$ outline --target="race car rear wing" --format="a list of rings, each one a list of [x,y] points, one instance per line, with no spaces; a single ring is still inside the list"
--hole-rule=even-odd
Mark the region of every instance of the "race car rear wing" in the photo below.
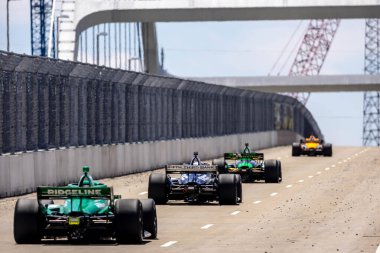
[[[113,187],[56,187],[42,186],[37,188],[37,200],[44,199],[57,199],[61,198],[82,197],[92,198],[107,199],[114,199],[113,191]]]
[[[166,174],[173,174],[192,173],[200,173],[198,174],[205,173],[216,173],[217,171],[217,166],[215,165],[167,165],[165,168]]]
[[[264,154],[262,153],[225,153],[224,155],[224,159],[227,160],[238,160],[242,159],[259,160],[264,160]]]

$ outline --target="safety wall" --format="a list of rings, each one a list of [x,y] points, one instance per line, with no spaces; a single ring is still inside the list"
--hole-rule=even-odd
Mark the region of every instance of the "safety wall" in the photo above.
[[[42,150],[48,150],[54,148],[112,144],[217,136],[278,130],[291,130],[303,135],[313,134],[320,136],[321,132],[310,112],[297,100],[283,95],[251,91],[170,77],[163,77],[79,63],[0,52],[0,154]]]
[[[81,166],[88,165],[91,169],[91,174],[95,179],[118,176],[160,168],[166,164],[175,163],[189,162],[192,157],[194,151],[199,152],[199,157],[203,160],[219,157],[225,152],[234,152],[241,151],[246,142],[250,143],[250,148],[256,149],[284,145],[292,142],[301,136],[291,131],[269,131],[264,132],[213,137],[179,139],[121,144],[99,145],[48,150],[49,151],[25,152],[14,154],[8,154],[0,156],[0,197],[7,197],[35,191],[36,187],[41,185],[54,186],[63,185],[77,181],[82,173]]]

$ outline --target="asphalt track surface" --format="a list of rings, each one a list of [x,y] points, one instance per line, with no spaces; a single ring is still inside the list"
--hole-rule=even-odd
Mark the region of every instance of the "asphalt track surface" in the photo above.
[[[282,160],[283,182],[279,184],[266,184],[262,182],[248,183],[243,184],[243,203],[235,206],[221,206],[216,203],[192,205],[179,201],[171,202],[167,205],[157,206],[159,231],[157,240],[147,240],[141,245],[119,245],[111,241],[87,245],[72,245],[66,241],[46,242],[36,245],[16,245],[13,238],[13,214],[16,198],[0,199],[0,252],[50,252],[112,252],[260,252],[376,252],[380,241],[380,149],[359,147],[334,147],[333,157],[291,157],[289,146],[263,150],[267,159],[278,159]],[[99,180],[109,185],[113,185],[116,193],[129,198],[147,198],[148,172],[116,178]],[[31,194],[20,197],[29,198],[35,195]]]

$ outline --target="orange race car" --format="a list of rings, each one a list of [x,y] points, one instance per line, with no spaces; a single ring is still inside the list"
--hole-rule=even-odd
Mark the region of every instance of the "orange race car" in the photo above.
[[[298,156],[302,155],[315,156],[319,155],[324,156],[332,156],[332,144],[328,143],[324,143],[323,139],[316,138],[315,136],[311,135],[309,138],[301,139],[299,143],[293,143],[292,148],[292,156]]]

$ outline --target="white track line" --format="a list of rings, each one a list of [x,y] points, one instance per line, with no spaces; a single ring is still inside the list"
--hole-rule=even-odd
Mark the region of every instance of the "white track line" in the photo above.
[[[310,178],[310,179],[314,177],[315,176],[309,175],[308,178]]]
[[[166,243],[161,245],[161,247],[167,247],[171,246],[176,243],[178,242],[176,241],[168,241],[170,242],[166,242]]]
[[[236,215],[240,213],[240,211],[235,211],[230,214],[232,215]]]
[[[256,201],[254,201],[253,204],[258,204],[262,202],[263,201],[258,200]]]
[[[331,169],[328,167],[324,169],[327,171]]]
[[[348,160],[343,160],[344,163],[348,162],[346,161]]]
[[[149,192],[143,192],[139,193],[139,195],[144,195],[148,193]]]
[[[318,175],[322,174],[321,170],[320,172],[319,170],[316,174]]]
[[[337,166],[334,164],[330,166],[333,168]]]
[[[305,181],[302,179],[297,181],[300,183],[303,183]]]
[[[291,188],[293,185],[290,184],[285,187],[287,188]]]
[[[276,192],[274,192],[270,194],[271,197],[275,196],[279,193]]]
[[[207,229],[213,226],[215,224],[209,224],[205,225],[202,227],[200,228],[203,229]]]
[[[277,157],[277,160],[281,160],[282,157]]]
[[[341,160],[340,162],[339,160],[338,164],[342,164]]]

